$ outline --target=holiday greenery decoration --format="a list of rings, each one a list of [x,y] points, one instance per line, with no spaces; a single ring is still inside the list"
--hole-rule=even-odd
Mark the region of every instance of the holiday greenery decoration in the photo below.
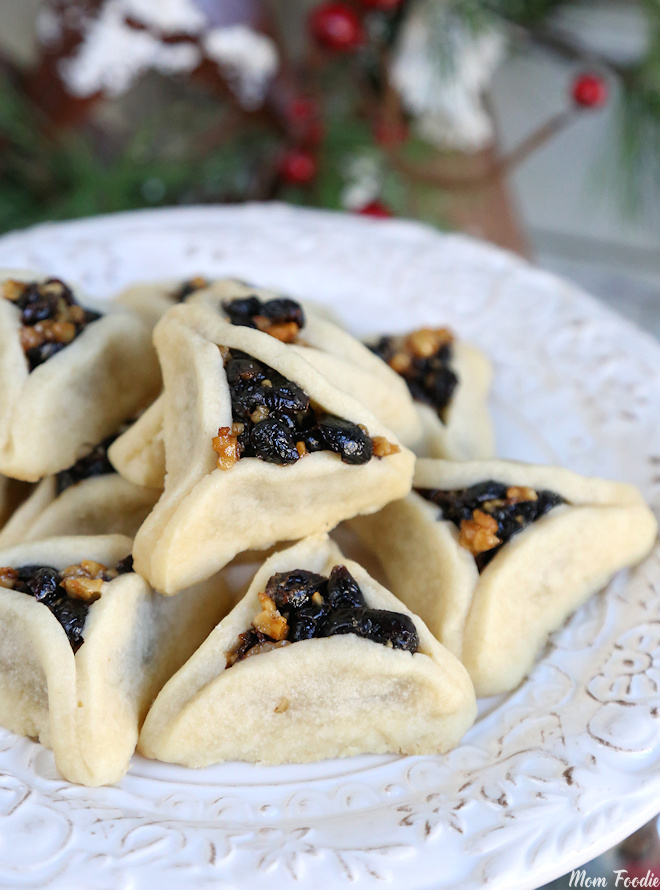
[[[216,0],[47,0],[38,20],[39,58],[30,70],[18,70],[5,59],[0,70],[0,229],[37,221],[135,207],[197,202],[279,199],[347,210],[378,217],[402,214],[438,219],[437,209],[429,215],[423,195],[431,188],[441,194],[472,193],[501,177],[577,117],[615,100],[621,105],[621,145],[632,175],[643,153],[660,158],[660,4],[655,0],[641,0],[648,19],[648,46],[642,57],[624,62],[598,54],[558,25],[558,14],[577,4],[569,0]],[[493,124],[484,98],[496,67],[519,45],[535,45],[583,68],[576,78],[567,66],[566,107],[504,158],[493,149]],[[478,165],[456,166],[455,158],[476,154],[486,159]]]

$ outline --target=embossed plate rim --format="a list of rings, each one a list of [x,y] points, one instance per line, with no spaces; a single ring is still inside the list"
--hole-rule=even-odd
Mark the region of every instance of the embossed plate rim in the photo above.
[[[287,882],[305,890],[322,879],[324,887],[397,885],[412,890],[491,887],[527,890],[563,873],[611,845],[655,813],[660,785],[660,555],[657,551],[639,571],[619,577],[604,594],[594,598],[556,634],[526,684],[480,720],[457,750],[442,758],[364,758],[309,767],[267,768],[225,765],[197,774],[139,760],[119,787],[93,790],[68,785],[57,776],[50,751],[0,730],[0,886],[7,887],[123,887],[268,888]],[[341,315],[359,332],[382,327],[448,322],[495,358],[498,414],[506,455],[541,460],[554,453],[575,470],[625,478],[640,485],[654,505],[660,504],[660,434],[656,420],[660,406],[660,346],[651,338],[573,286],[495,248],[461,236],[445,236],[414,222],[372,220],[276,205],[135,212],[39,227],[0,238],[0,265],[31,265],[78,279],[94,295],[103,296],[132,279],[204,272],[256,278],[298,294],[334,301]],[[26,840],[29,826],[39,826],[39,847]]]

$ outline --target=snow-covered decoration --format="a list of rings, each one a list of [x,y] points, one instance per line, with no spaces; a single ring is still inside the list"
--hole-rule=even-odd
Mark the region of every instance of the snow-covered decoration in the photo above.
[[[416,129],[421,138],[441,148],[476,151],[486,146],[493,137],[492,122],[484,107],[482,98],[496,68],[504,56],[505,40],[502,31],[496,28],[473,33],[449,10],[427,0],[415,6],[407,18],[398,41],[391,70],[392,81],[406,107],[416,118]],[[442,36],[439,41],[437,29],[442,29]]]
[[[214,62],[243,106],[253,109],[262,102],[269,84],[279,65],[278,51],[272,40],[245,24],[210,25],[200,0],[105,0],[93,16],[79,6],[45,7],[40,15],[38,27],[42,44],[53,47],[61,40],[64,26],[69,28],[68,15],[75,9],[78,16],[74,28],[81,34],[81,42],[73,54],[60,60],[58,70],[67,91],[73,96],[82,98],[101,93],[110,97],[121,95],[146,71],[153,69],[165,74],[187,74],[196,69],[205,57]],[[241,10],[227,8],[226,12],[236,16]]]
[[[83,41],[74,56],[60,62],[60,75],[68,91],[74,96],[85,97],[101,92],[109,96],[117,96],[126,91],[145,70],[154,69],[166,74],[186,73],[198,66],[202,57],[199,49],[193,42],[165,43],[150,30],[134,27],[126,21],[135,13],[135,6],[147,6],[147,0],[108,0],[97,17],[89,22]],[[172,7],[190,5],[186,0],[160,0],[156,3],[149,1],[154,10],[158,4]]]
[[[206,17],[193,0],[123,0],[124,11],[126,15],[135,19],[150,28],[165,34],[200,34],[206,23]]]
[[[206,55],[220,67],[230,86],[243,106],[250,108],[256,107],[262,102],[268,87],[279,66],[279,58],[276,46],[270,38],[244,25],[234,25],[229,27],[217,28],[204,35],[203,44]]]
[[[383,179],[382,169],[376,157],[371,154],[364,153],[352,158],[344,171],[345,185],[342,191],[340,199],[342,206],[346,209],[352,211],[358,210],[378,198],[381,192]]]

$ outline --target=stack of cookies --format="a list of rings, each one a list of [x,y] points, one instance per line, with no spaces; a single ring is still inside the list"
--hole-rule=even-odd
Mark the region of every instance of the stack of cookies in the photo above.
[[[280,764],[367,753],[433,754],[455,748],[476,718],[476,698],[511,691],[523,680],[553,630],[618,571],[643,559],[654,544],[657,523],[637,490],[628,485],[577,476],[568,470],[496,460],[487,402],[492,370],[487,358],[444,328],[385,333],[362,344],[322,309],[236,280],[195,279],[134,286],[99,306],[59,279],[7,269],[0,274],[0,725],[52,747],[60,773],[69,780],[95,786],[120,780],[136,748],[148,757],[195,767],[232,759]],[[346,558],[329,534],[341,523],[381,565],[380,584],[357,562]],[[249,568],[253,579],[239,591],[230,578],[238,562]]]

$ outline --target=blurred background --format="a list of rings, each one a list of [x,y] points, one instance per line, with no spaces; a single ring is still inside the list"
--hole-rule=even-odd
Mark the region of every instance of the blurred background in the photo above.
[[[465,230],[507,247],[577,281],[660,335],[660,3],[656,0],[276,0],[3,0],[0,12],[0,231],[36,222],[146,206],[273,199],[373,215],[416,217],[441,228]]]
[[[0,232],[38,222],[136,208],[201,203],[277,200],[380,217],[404,216],[489,239],[576,281],[660,336],[660,0],[174,0],[3,0],[0,9]],[[630,868],[629,875],[660,872],[658,831],[652,823],[622,846],[589,864],[589,875],[612,877],[612,868]]]

